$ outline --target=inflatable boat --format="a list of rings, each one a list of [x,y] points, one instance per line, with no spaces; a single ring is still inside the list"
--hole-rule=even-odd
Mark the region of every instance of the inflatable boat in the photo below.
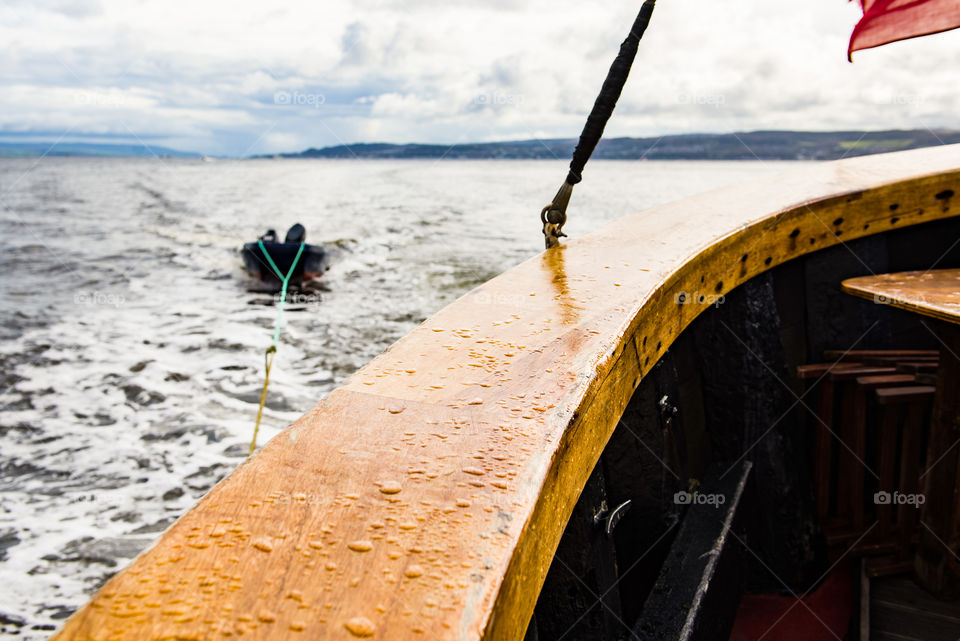
[[[305,228],[299,223],[292,226],[281,243],[275,231],[271,229],[257,241],[245,243],[241,251],[245,270],[253,278],[279,291],[283,276],[293,269],[290,285],[298,286],[321,277],[328,267],[327,253],[323,246],[305,243]],[[274,269],[270,259],[281,274]],[[305,245],[300,253],[300,244]]]

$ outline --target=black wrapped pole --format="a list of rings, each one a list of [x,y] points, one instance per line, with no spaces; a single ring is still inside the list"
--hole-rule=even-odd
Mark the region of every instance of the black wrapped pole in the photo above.
[[[559,243],[559,238],[566,235],[562,232],[562,227],[566,220],[566,210],[574,185],[581,181],[584,167],[602,136],[605,127],[616,105],[628,76],[637,52],[639,42],[649,23],[656,0],[645,0],[627,37],[622,43],[618,54],[610,68],[575,148],[566,179],[551,203],[542,209],[541,216],[546,247],[551,248]]]

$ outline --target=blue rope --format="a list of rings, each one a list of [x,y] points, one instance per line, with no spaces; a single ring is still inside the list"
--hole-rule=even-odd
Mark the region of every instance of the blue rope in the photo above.
[[[279,308],[273,336],[273,346],[276,346],[279,338],[283,316],[288,284],[305,246],[305,243],[301,243],[288,273],[284,276],[275,263],[265,247],[262,240],[258,240],[258,245],[273,271],[282,282],[281,293]]]
[[[273,271],[282,282],[281,293],[279,308],[274,330],[272,345],[265,350],[265,378],[260,400],[254,431],[249,450],[249,455],[254,454],[258,434],[266,399],[270,373],[274,356],[277,350],[277,345],[282,324],[284,308],[289,281],[304,249],[305,243],[301,243],[293,262],[287,274],[283,275],[264,246],[263,241],[259,240],[258,245]]]

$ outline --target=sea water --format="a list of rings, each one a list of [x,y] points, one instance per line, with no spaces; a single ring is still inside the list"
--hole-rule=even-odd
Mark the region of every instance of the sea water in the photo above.
[[[263,352],[270,343],[277,310],[275,296],[256,292],[243,270],[238,248],[273,226],[281,234],[296,221],[306,225],[308,241],[336,243],[334,260],[319,289],[292,295],[274,366],[260,437],[261,445],[321,399],[356,370],[434,312],[466,292],[543,249],[539,213],[565,178],[564,161],[439,161],[199,160],[47,158],[0,160],[0,542],[0,634],[43,639],[246,456],[262,384]],[[799,163],[593,161],[573,194],[566,232],[575,237],[623,215],[707,189],[783,171]]]

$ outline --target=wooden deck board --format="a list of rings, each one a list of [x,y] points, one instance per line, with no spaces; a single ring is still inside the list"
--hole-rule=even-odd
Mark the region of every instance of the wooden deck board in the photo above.
[[[629,216],[532,258],[463,296],[392,346],[236,470],[65,624],[59,639],[213,639],[243,635],[244,639],[521,639],[561,533],[581,490],[637,384],[687,325],[712,302],[741,283],[778,264],[847,239],[960,214],[956,199],[937,197],[960,186],[960,145],[819,164],[773,179],[722,189]]]
[[[906,575],[871,580],[870,609],[872,638],[887,638],[923,641],[956,641],[960,636],[960,603],[953,601],[939,601],[925,592]]]

